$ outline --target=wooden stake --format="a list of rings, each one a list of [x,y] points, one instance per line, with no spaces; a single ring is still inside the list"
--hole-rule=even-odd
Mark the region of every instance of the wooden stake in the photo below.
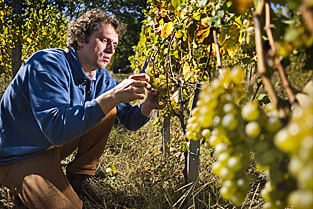
[[[187,139],[189,143],[189,151],[187,152],[186,159],[186,169],[187,177],[186,181],[187,185],[190,184],[188,188],[193,187],[188,195],[188,203],[187,201],[188,207],[194,206],[193,207],[194,209],[199,208],[199,203],[198,196],[196,196],[194,192],[197,187],[198,179],[199,175],[199,171],[200,159],[199,161],[200,153],[200,140],[195,141]],[[200,91],[200,84],[197,84],[196,87],[194,95],[191,109],[195,109],[198,98],[198,95]]]

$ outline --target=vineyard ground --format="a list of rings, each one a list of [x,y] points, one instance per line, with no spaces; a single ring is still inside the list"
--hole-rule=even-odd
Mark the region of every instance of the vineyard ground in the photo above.
[[[96,175],[102,178],[110,194],[103,205],[95,205],[84,199],[85,208],[151,208],[158,208],[162,209],[169,208],[185,208],[183,203],[186,199],[186,194],[185,183],[183,174],[184,164],[184,152],[182,148],[182,143],[185,140],[178,121],[175,117],[171,121],[171,138],[170,151],[168,157],[164,159],[162,151],[162,135],[159,129],[155,129],[152,118],[143,128],[135,132],[127,130],[117,123],[112,130],[107,146],[101,158]],[[256,209],[261,208],[263,202],[259,195],[266,181],[265,177],[253,169],[249,170],[252,174],[251,189],[247,196],[243,205],[239,206],[234,206],[229,202],[222,200],[218,192],[219,186],[217,178],[211,172],[211,166],[214,161],[214,155],[211,149],[201,148],[199,185],[196,191],[199,202],[199,208],[247,208]],[[15,207],[8,198],[6,188],[2,186],[0,188],[0,208],[12,209]],[[308,71],[306,77],[302,72],[300,77],[294,76],[298,79],[292,79],[290,80],[300,82],[300,86],[304,83],[303,81],[312,75],[312,71]],[[121,80],[129,76],[124,74],[115,75],[117,80]],[[61,163],[65,166],[74,156],[70,156]]]

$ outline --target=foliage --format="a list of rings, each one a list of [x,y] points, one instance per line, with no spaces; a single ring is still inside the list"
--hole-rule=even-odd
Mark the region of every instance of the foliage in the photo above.
[[[71,1],[47,0],[41,1],[37,0],[33,1],[27,0],[19,2],[22,4],[22,15],[14,14],[12,6],[12,0],[8,1],[0,0],[0,30],[1,34],[0,39],[1,48],[0,57],[0,72],[4,75],[9,76],[11,67],[11,51],[18,39],[21,39],[23,49],[22,62],[34,52],[40,49],[47,48],[65,48],[65,44],[66,26],[69,20],[76,17],[81,13],[92,8],[103,8],[107,11],[117,16],[126,26],[128,31],[120,41],[120,43],[110,65],[124,66],[129,64],[128,57],[134,53],[132,47],[138,42],[141,24],[143,18],[143,14],[142,10],[146,7],[146,2],[142,1],[138,2],[133,0],[125,1],[114,1],[110,0],[104,1],[85,1],[81,0]]]
[[[3,0],[0,0],[0,19],[1,23],[0,32],[0,43],[1,47],[0,58],[0,71],[3,76],[7,76],[10,74],[11,64],[11,51],[17,40],[21,40],[23,48],[22,49],[22,61],[24,61],[37,50],[45,48],[64,48],[65,46],[66,24],[68,19],[54,7],[47,5],[47,2],[38,0],[34,1],[27,0],[23,3],[21,15],[14,14],[12,7]]]
[[[251,10],[241,14],[237,13],[233,7],[231,2],[225,1],[158,1],[148,0],[149,5],[146,14],[147,18],[144,20],[139,44],[135,47],[136,55],[130,58],[133,67],[137,73],[144,68],[144,64],[150,61],[145,71],[151,78],[152,86],[158,89],[159,95],[159,99],[166,107],[163,116],[188,114],[195,83],[204,82],[213,78],[218,72],[214,66],[216,65],[217,47],[220,54],[224,55],[224,59],[229,61],[227,65],[238,65],[243,66],[254,65],[254,42],[251,36]],[[218,43],[214,44],[214,31],[218,32]]]
[[[250,158],[255,157],[257,168],[267,176],[268,182],[261,193],[265,201],[264,208],[283,208],[291,205],[297,208],[313,208],[312,197],[311,180],[303,181],[303,175],[312,176],[311,151],[294,148],[298,155],[307,153],[306,157],[296,156],[296,160],[290,161],[290,156],[274,144],[274,137],[279,129],[286,126],[289,120],[289,114],[294,110],[290,108],[298,105],[296,93],[302,91],[291,86],[286,73],[286,67],[294,58],[301,59],[303,54],[308,58],[304,62],[311,62],[309,53],[313,43],[312,0],[301,1],[281,0],[268,1],[236,0],[200,0],[196,1],[168,0],[162,1],[148,0],[149,5],[143,25],[139,44],[135,48],[136,54],[130,59],[135,72],[146,72],[151,78],[152,86],[159,91],[159,100],[166,106],[163,116],[174,115],[180,117],[183,131],[185,127],[182,118],[189,109],[195,83],[204,83],[197,106],[187,124],[187,139],[205,140],[211,148],[217,148],[218,162],[221,166],[213,165],[212,170],[220,179],[222,197],[232,200],[235,204],[240,205],[244,199],[249,179],[244,173],[250,166]],[[293,135],[298,133],[306,145],[313,142],[312,133],[308,130],[312,128],[312,115],[310,111],[313,107],[311,102],[306,102],[305,113],[300,114],[307,120],[305,127],[300,122],[296,127],[291,120],[284,132],[290,133],[287,144],[294,139]],[[280,98],[274,89],[278,82],[272,80],[276,71],[288,98]],[[270,103],[276,114],[271,115],[260,107],[265,103]],[[295,172],[290,172],[292,162],[298,166]],[[307,202],[300,202],[301,195],[305,195]],[[226,72],[222,68],[233,69]],[[232,106],[230,113],[226,107]],[[261,93],[260,86],[264,87]],[[302,167],[306,172],[300,171]]]

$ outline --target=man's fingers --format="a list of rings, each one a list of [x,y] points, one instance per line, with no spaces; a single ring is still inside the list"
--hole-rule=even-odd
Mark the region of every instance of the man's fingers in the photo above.
[[[151,90],[151,86],[148,82],[144,81],[140,81],[134,80],[132,83],[133,86],[138,87],[143,87],[149,90],[150,88]]]
[[[142,87],[137,87],[133,86],[134,92],[138,94],[143,94],[144,96],[146,92],[146,88]]]
[[[150,81],[150,77],[146,74],[143,73],[139,74],[129,76],[129,79],[131,79],[143,81],[149,82]]]

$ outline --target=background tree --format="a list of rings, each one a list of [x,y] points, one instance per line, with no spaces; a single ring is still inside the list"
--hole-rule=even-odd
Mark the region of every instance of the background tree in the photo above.
[[[0,68],[1,76],[9,76],[11,71],[11,61],[12,63],[12,77],[15,75],[21,64],[23,62],[33,53],[40,49],[47,48],[65,48],[65,35],[66,25],[68,21],[68,18],[57,10],[55,6],[50,6],[47,1],[41,1],[37,0],[33,1],[27,0],[23,2],[19,2],[19,9],[17,10],[12,7],[17,7],[13,1],[6,1],[0,0],[0,19],[1,23],[0,28],[0,43],[1,47],[0,60]]]
[[[65,48],[65,42],[66,26],[69,20],[76,17],[87,10],[94,8],[103,8],[109,13],[113,14],[125,24],[127,28],[127,34],[121,39],[117,50],[110,65],[125,66],[129,64],[128,57],[134,53],[132,46],[136,45],[139,39],[139,35],[141,27],[141,23],[144,18],[143,10],[146,6],[146,2],[131,0],[126,1],[118,0],[117,1],[109,0],[102,1],[98,0],[91,1],[83,0],[67,0],[63,1],[57,0],[35,0],[33,1],[27,0],[15,2],[14,0],[0,0],[0,44],[1,48],[0,57],[0,71],[3,75],[9,76],[12,68],[13,70],[12,76],[14,76],[23,61],[36,51],[45,48]]]
[[[102,1],[98,0],[89,1],[85,0],[70,0],[62,1],[58,0],[54,1],[52,0],[50,4],[53,4],[62,12],[67,16],[71,18],[76,17],[81,13],[93,8],[103,8],[109,13],[114,15],[125,24],[127,28],[127,32],[122,38],[110,66],[122,66],[129,65],[128,57],[134,54],[133,46],[137,44],[139,40],[142,22],[145,18],[144,11],[147,5],[146,1],[128,0],[106,0]]]

